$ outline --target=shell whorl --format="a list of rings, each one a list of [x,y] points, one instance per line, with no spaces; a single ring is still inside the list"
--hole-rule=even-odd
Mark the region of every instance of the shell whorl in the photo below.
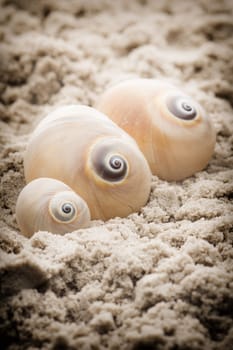
[[[129,164],[125,155],[123,155],[124,148],[127,144],[124,143],[117,138],[110,137],[112,138],[100,138],[90,147],[86,167],[86,171],[94,178],[110,184],[116,184],[125,180],[129,174]],[[92,174],[89,172],[92,171]]]
[[[77,204],[75,204],[75,200],[71,198],[70,193],[69,191],[64,191],[54,195],[51,199],[49,205],[49,212],[55,221],[59,223],[70,223],[74,221],[78,214],[78,211]],[[67,195],[67,200],[66,198]]]

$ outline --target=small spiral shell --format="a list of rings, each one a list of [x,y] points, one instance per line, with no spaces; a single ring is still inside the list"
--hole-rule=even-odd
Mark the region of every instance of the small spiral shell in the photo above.
[[[39,177],[50,177],[55,178],[65,183],[69,186],[86,201],[90,210],[92,219],[100,219],[105,220],[117,216],[124,217],[140,209],[148,200],[150,189],[151,173],[147,161],[133,139],[106,116],[93,108],[80,105],[72,105],[59,108],[44,118],[35,130],[28,145],[24,158],[25,177],[27,182]]]
[[[215,133],[211,119],[207,116],[202,107],[190,97],[175,87],[165,82],[153,79],[134,79],[122,82],[110,88],[101,96],[96,108],[105,114],[134,138],[137,142],[141,150],[149,163],[152,173],[165,180],[181,180],[203,169],[207,164],[213,153],[215,145]]]
[[[60,181],[49,178],[38,178],[27,184],[20,193],[16,205],[16,218],[21,231],[25,236],[30,237],[36,232],[40,230],[47,231],[57,234],[62,234],[76,230],[80,228],[84,228],[90,226],[90,213],[86,202],[66,185]]]

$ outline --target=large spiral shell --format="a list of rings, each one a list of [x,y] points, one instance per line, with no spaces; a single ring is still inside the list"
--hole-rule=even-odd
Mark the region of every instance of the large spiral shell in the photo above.
[[[100,98],[96,108],[104,113],[134,138],[137,142],[139,146],[149,163],[152,173],[166,180],[181,180],[203,169],[207,164],[214,151],[215,141],[215,133],[211,119],[207,116],[202,107],[190,97],[175,87],[165,82],[153,79],[132,79],[120,83],[108,89]]]

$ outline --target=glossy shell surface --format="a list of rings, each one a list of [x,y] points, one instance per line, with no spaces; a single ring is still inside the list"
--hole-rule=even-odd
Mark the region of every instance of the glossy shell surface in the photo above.
[[[171,85],[166,82],[153,79],[132,79],[120,83],[111,87],[103,93],[98,102],[96,108],[105,114],[134,138],[148,161],[153,174],[165,180],[181,180],[192,175],[205,167],[209,161],[214,151],[216,137],[212,121],[201,106],[193,99],[182,91]]]

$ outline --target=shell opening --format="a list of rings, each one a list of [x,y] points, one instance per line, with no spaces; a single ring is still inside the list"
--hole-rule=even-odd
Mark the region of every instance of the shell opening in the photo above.
[[[176,117],[180,119],[187,120],[193,120],[197,115],[197,111],[195,106],[191,99],[189,97],[183,96],[177,95],[179,96],[169,96],[166,100],[166,104],[169,111]]]

